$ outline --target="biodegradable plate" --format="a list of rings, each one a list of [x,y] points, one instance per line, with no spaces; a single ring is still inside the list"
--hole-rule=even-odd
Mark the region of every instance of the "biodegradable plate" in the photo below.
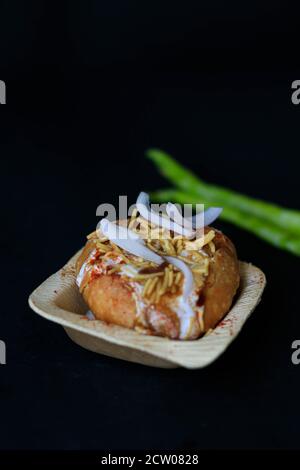
[[[202,368],[210,364],[220,356],[238,334],[246,320],[259,302],[266,283],[264,273],[256,267],[244,262],[240,262],[241,286],[230,311],[219,325],[209,334],[197,340],[191,341],[181,341],[140,334],[132,330],[98,321],[91,321],[83,317],[88,309],[79,292],[75,282],[75,262],[80,252],[77,252],[61,270],[51,276],[36,289],[32,293],[29,298],[29,305],[37,313],[47,319],[62,325],[70,338],[79,345],[94,352],[117,358],[150,366],[166,368],[183,367],[190,369]]]

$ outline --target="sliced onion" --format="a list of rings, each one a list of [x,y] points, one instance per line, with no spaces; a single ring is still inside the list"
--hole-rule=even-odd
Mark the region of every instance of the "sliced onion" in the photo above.
[[[166,230],[171,230],[187,237],[191,237],[195,235],[194,231],[192,229],[185,228],[173,221],[168,217],[163,217],[154,211],[150,207],[149,196],[146,192],[141,192],[138,197],[136,203],[137,210],[139,211],[143,218],[152,223],[159,226],[168,229]]]
[[[143,241],[139,236],[138,234],[124,226],[113,223],[108,220],[108,219],[105,218],[101,220],[100,225],[102,233],[110,239],[131,240],[135,240],[141,242]]]
[[[192,223],[188,218],[184,218],[181,213],[180,211],[175,204],[168,202],[167,206],[166,207],[166,211],[169,217],[173,220],[180,225],[192,230]]]
[[[164,261],[163,258],[148,248],[145,244],[144,240],[140,238],[132,231],[124,227],[123,226],[121,232],[117,231],[120,227],[106,219],[102,219],[100,223],[103,234],[119,247],[132,254],[157,264],[161,264]],[[118,233],[122,233],[122,238],[118,237]],[[127,231],[127,239],[125,237]],[[131,235],[134,234],[134,237]]]
[[[209,225],[217,219],[221,213],[223,209],[224,208],[216,207],[212,207],[202,212],[201,212],[197,214],[191,218],[193,226],[193,227],[198,228]]]
[[[184,218],[181,213],[176,206],[176,205],[169,202],[167,205],[166,210],[168,216],[178,224],[185,227],[189,229],[195,228],[196,229],[209,225],[218,218],[223,209],[216,207],[212,207],[191,217]]]

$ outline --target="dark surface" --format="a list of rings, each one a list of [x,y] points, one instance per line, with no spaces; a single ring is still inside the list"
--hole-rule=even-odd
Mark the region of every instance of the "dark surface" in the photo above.
[[[199,3],[150,2],[148,6],[136,1],[112,1],[109,6],[91,0],[84,6],[83,2],[25,2],[5,2],[1,3],[0,58],[0,79],[6,80],[8,104],[0,108],[0,134],[2,217],[2,295],[0,325],[0,338],[7,343],[7,366],[0,366],[0,392],[1,414],[0,449],[51,449],[256,448],[298,448],[300,366],[291,363],[291,342],[300,337],[299,293],[299,259],[269,246],[252,236],[229,225],[217,224],[235,241],[240,259],[253,262],[266,273],[268,284],[261,303],[239,336],[222,357],[207,369],[197,371],[152,369],[96,355],[79,348],[68,339],[62,328],[39,317],[28,308],[27,299],[31,291],[53,272],[59,269],[84,242],[86,234],[93,230],[98,220],[95,215],[96,206],[103,202],[116,203],[118,194],[128,194],[131,204],[140,190],[156,189],[167,185],[142,154],[148,146],[164,148],[208,181],[228,186],[248,194],[299,209],[299,130],[300,108],[291,104],[291,82],[300,78],[297,68],[297,13],[277,2],[247,2],[225,5],[222,1],[201,7]]]

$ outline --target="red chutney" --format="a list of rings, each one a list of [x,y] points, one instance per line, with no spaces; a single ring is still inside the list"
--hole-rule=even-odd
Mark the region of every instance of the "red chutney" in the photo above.
[[[100,256],[100,252],[98,250],[95,252],[96,253],[92,255],[88,262],[88,264],[93,265],[94,265],[97,260],[98,260]]]

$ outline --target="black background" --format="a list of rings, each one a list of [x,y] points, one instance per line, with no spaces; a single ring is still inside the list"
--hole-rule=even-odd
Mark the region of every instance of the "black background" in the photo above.
[[[299,128],[300,108],[291,103],[291,82],[300,78],[298,43],[299,11],[284,1],[209,2],[189,1],[185,2],[121,0],[103,1],[2,1],[0,7],[0,78],[7,84],[7,105],[0,107],[1,217],[3,291],[1,301],[0,338],[7,343],[7,365],[0,367],[0,449],[64,449],[299,448],[299,368],[291,363],[291,342],[300,337],[299,300],[299,259],[271,247],[253,236],[226,224],[217,223],[236,243],[240,259],[255,263],[266,273],[268,284],[262,301],[240,335],[221,358],[207,369],[198,371],[153,369],[96,355],[79,348],[67,338],[62,328],[40,318],[28,308],[27,299],[31,291],[51,273],[59,269],[84,242],[86,234],[93,230],[97,222],[94,210],[102,202],[116,203],[118,194],[128,194],[132,204],[138,192],[167,186],[143,155],[148,146],[162,147],[207,180],[290,207],[299,208]]]

